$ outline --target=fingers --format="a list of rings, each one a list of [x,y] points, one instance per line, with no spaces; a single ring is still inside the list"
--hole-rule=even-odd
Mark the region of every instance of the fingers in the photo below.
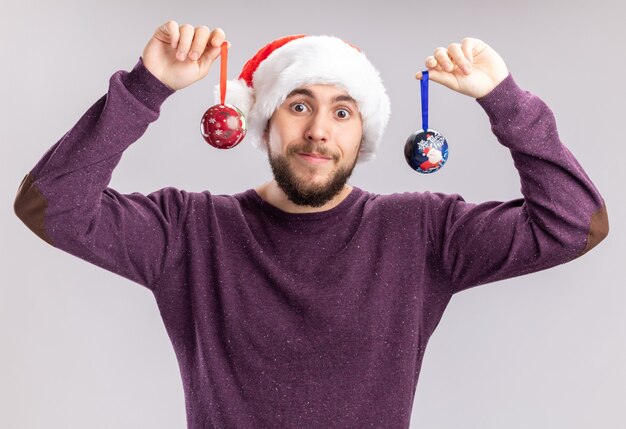
[[[426,60],[425,64],[427,68],[432,69],[434,69],[438,71],[442,71],[443,70],[442,66],[438,63],[434,56],[428,56]]]
[[[179,36],[179,27],[176,21],[170,20],[158,28],[155,32],[154,37],[163,42],[168,43],[174,50],[178,44]]]
[[[471,55],[470,53],[470,58],[467,58],[461,44],[457,43],[452,43],[448,48],[448,54],[451,58],[454,65],[462,70],[464,74],[469,74],[471,70],[471,65],[470,61]]]
[[[426,66],[429,71],[432,70],[436,70],[441,71],[441,66],[437,64],[437,62],[434,58],[433,56],[430,56],[426,58],[425,63]],[[418,71],[415,75],[415,79],[421,80],[423,76],[422,71]]]
[[[191,46],[188,56],[190,60],[196,60],[203,54],[208,42],[211,32],[208,27],[203,25],[195,28],[195,32]]]
[[[225,39],[225,35],[223,30],[220,28],[215,28],[211,33],[211,45],[215,47],[221,47],[221,46]]]
[[[221,46],[225,39],[225,32],[220,28],[216,28],[211,31],[207,26],[200,26],[196,28],[194,37],[189,55],[189,59],[196,60],[205,53],[205,56],[216,56],[215,54],[221,51]],[[228,42],[228,46],[230,46],[230,42]]]
[[[461,48],[465,57],[468,61],[470,66],[473,64],[474,54],[474,48],[476,44],[477,39],[469,38],[467,37],[462,40],[461,44]]]
[[[181,61],[185,60],[189,52],[194,35],[195,31],[193,26],[189,24],[184,24],[180,26],[180,38],[178,42],[176,58]]]
[[[469,56],[466,56],[467,46],[465,51],[460,43],[452,43],[447,48],[439,47],[435,49],[434,58],[444,71],[449,72],[453,72],[459,68],[464,74],[470,74],[472,64],[471,61],[472,57],[471,52],[471,47],[469,50]]]
[[[434,52],[434,57],[440,67],[444,71],[450,72],[453,70],[454,66],[448,53],[447,49],[441,47],[437,47]]]
[[[216,28],[210,33],[208,45],[205,46],[204,52],[199,60],[199,63],[204,64],[210,64],[220,55],[221,51],[221,46],[225,40],[225,36],[224,31],[220,28]],[[231,44],[230,42],[227,42],[227,47],[230,48]]]
[[[225,32],[220,28],[216,28],[211,31],[207,26],[203,25],[194,27],[189,24],[178,25],[177,21],[171,20],[157,29],[155,34],[158,39],[170,44],[171,47],[176,50],[176,58],[180,61],[185,61],[186,59],[197,60],[202,56],[209,57],[216,57],[220,52],[222,43],[225,41]],[[228,48],[232,43],[228,42]]]
[[[438,72],[444,72],[453,73],[459,70],[466,75],[470,74],[472,69],[473,63],[474,51],[476,47],[480,42],[478,39],[470,38],[464,38],[461,43],[451,43],[448,48],[438,47],[434,50],[434,55],[426,57],[425,66],[430,70],[434,70]],[[417,72],[415,76],[417,79],[421,79],[423,73]]]

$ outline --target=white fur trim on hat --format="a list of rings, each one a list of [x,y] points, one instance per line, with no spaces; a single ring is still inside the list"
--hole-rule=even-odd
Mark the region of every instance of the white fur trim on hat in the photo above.
[[[248,141],[258,148],[267,151],[262,139],[267,122],[277,108],[281,105],[292,90],[305,84],[335,84],[348,92],[357,102],[363,123],[363,135],[364,139],[358,158],[358,162],[374,159],[375,154],[387,125],[390,115],[390,101],[378,72],[364,54],[337,37],[325,35],[307,36],[295,39],[276,49],[261,62],[253,75],[253,88],[248,87],[243,79],[227,81],[226,96],[225,102],[239,108],[246,117],[248,128],[244,141]],[[216,103],[220,103],[220,88],[217,84],[214,93]]]

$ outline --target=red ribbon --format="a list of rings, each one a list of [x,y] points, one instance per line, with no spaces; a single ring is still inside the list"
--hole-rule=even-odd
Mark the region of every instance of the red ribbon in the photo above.
[[[220,60],[221,64],[220,75],[220,89],[221,105],[225,104],[225,99],[227,76],[227,68],[228,42],[224,41],[221,46],[221,55]]]

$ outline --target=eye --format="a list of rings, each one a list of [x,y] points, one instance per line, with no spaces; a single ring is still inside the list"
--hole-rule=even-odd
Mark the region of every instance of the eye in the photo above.
[[[340,117],[343,119],[346,119],[350,117],[351,113],[349,109],[343,108],[341,108],[337,110],[337,112],[341,112],[342,111],[346,112],[346,114]]]
[[[301,102],[297,102],[291,105],[291,107],[295,109],[297,113],[301,113],[305,110],[298,109],[295,107],[300,106],[305,106],[307,105]]]

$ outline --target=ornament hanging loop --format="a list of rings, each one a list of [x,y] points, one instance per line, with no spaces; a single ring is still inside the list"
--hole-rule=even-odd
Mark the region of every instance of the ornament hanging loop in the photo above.
[[[220,63],[220,103],[225,105],[226,84],[227,80],[227,70],[228,48],[228,43],[225,39],[221,46]]]
[[[422,71],[422,78],[420,82],[421,99],[422,121],[422,131],[428,131],[428,107],[429,85],[429,74],[428,70]]]

